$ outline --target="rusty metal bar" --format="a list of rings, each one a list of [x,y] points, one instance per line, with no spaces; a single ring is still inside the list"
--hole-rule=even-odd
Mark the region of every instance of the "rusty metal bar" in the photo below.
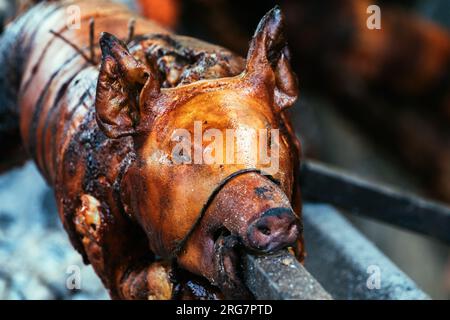
[[[257,299],[282,300],[332,300],[330,294],[326,292],[316,279],[291,255],[286,250],[272,255],[262,255],[260,256],[245,254],[244,259],[244,276],[248,287]]]
[[[418,196],[397,191],[385,186],[372,183],[354,176],[346,172],[312,161],[303,161],[300,175],[303,198],[309,201],[313,201],[329,203],[346,210],[350,213],[365,216],[403,228],[436,238],[450,244],[450,208],[442,204],[424,199]]]

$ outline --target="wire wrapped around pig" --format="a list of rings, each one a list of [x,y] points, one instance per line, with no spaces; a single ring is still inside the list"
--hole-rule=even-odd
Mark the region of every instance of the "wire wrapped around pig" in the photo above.
[[[0,48],[7,71],[0,75],[4,105],[0,111],[17,120],[23,143],[46,179],[54,188],[60,217],[73,245],[94,268],[114,299],[180,299],[252,298],[242,281],[239,268],[240,250],[268,253],[290,246],[300,260],[303,255],[300,196],[296,178],[301,148],[284,110],[295,102],[298,93],[296,76],[291,71],[281,12],[275,7],[262,19],[251,42],[246,61],[225,49],[190,38],[173,34],[152,22],[133,15],[123,6],[106,1],[63,1],[45,1],[34,6],[9,26],[2,38]],[[211,128],[224,132],[228,129],[280,130],[278,170],[267,175],[268,165],[247,161],[232,163],[175,163],[172,152],[175,143],[172,138],[173,129],[182,129],[193,135],[199,121],[202,133]],[[82,28],[69,28],[66,23],[67,7],[76,5],[79,9]],[[245,152],[252,153],[258,147],[244,140]],[[100,34],[99,45],[94,45],[96,34]]]

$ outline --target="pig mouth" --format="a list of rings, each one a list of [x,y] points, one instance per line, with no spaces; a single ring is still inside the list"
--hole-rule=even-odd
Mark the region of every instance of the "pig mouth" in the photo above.
[[[247,246],[238,235],[233,234],[223,227],[216,233],[214,244],[214,275],[213,283],[219,288],[226,299],[254,299],[254,297],[245,284],[243,269],[243,255],[248,253],[253,254],[266,254],[275,252],[283,248],[272,248],[269,250],[256,250]],[[295,247],[295,243],[282,247],[289,249],[296,257],[298,254]]]
[[[217,233],[214,245],[214,251],[215,277],[214,281],[227,299],[252,299],[253,296],[246,286],[243,279],[242,262],[241,258],[244,251],[243,247],[237,236],[232,235],[227,229],[223,228]]]

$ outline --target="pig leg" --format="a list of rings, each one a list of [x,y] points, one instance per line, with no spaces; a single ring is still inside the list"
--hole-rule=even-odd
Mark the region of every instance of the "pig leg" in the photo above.
[[[182,270],[179,270],[167,261],[156,261],[147,266],[141,267],[136,267],[130,271],[125,273],[120,282],[119,289],[121,299],[134,300],[167,300],[171,299],[192,300],[215,300],[224,298],[222,294],[217,288],[210,285],[206,280]]]
[[[105,232],[109,229],[110,234],[113,230],[120,231],[116,228],[109,228],[104,226],[106,208],[98,199],[91,195],[85,194],[80,197],[81,204],[76,211],[74,219],[77,233],[80,237],[87,259],[92,265],[110,291],[111,297],[115,299],[152,300],[185,299],[217,299],[221,296],[219,291],[200,279],[186,272],[176,270],[169,261],[157,261],[147,248],[140,250],[130,250],[140,246],[139,241],[134,242],[127,239],[134,239],[123,233],[116,234],[112,237]],[[118,247],[115,241],[119,236],[122,243],[127,243],[121,247],[130,249],[120,251],[107,249]]]
[[[92,264],[95,270],[109,290],[112,298],[125,299],[170,299],[172,295],[172,283],[169,276],[169,265],[155,262],[152,254],[145,255],[142,250],[135,250],[143,245],[130,236],[125,229],[126,224],[112,215],[109,207],[90,194],[83,194],[80,198],[80,202],[73,219],[77,235],[81,241],[87,261]],[[117,247],[116,238],[127,245]],[[127,257],[125,247],[129,248]],[[112,234],[120,231],[124,232]]]
[[[148,266],[131,268],[131,271],[127,271],[119,281],[119,294],[121,299],[134,300],[167,300],[172,299],[174,290],[174,283],[171,277],[171,267],[169,263],[165,262],[157,262],[155,261]]]

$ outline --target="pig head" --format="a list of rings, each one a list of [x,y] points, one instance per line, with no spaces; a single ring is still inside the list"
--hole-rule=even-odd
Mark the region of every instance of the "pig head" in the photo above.
[[[133,135],[135,157],[121,182],[121,197],[126,214],[140,225],[147,235],[151,252],[165,259],[170,259],[182,268],[204,277],[222,289],[227,296],[246,296],[239,272],[239,249],[267,253],[286,247],[292,247],[298,257],[302,255],[300,210],[295,175],[298,166],[299,146],[284,110],[295,102],[298,92],[296,79],[290,67],[287,44],[282,31],[283,23],[280,9],[274,8],[262,19],[251,42],[244,70],[237,76],[202,80],[167,88],[162,87],[154,64],[141,61],[129,52],[126,45],[112,35],[104,33],[101,38],[102,60],[97,88],[96,103],[97,122],[105,134],[112,139]]]

